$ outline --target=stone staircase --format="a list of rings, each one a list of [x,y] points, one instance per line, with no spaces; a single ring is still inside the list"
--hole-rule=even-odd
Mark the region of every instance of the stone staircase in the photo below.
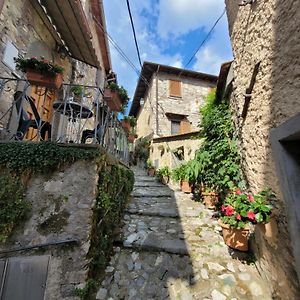
[[[125,212],[121,234],[117,241],[117,245],[114,249],[115,253],[106,269],[106,275],[97,294],[97,299],[130,299],[134,300],[167,299],[178,299],[182,300],[201,299],[223,300],[228,299],[272,299],[269,290],[259,276],[254,265],[247,265],[238,260],[232,259],[227,247],[223,241],[217,221],[212,216],[212,211],[208,210],[200,203],[193,201],[190,196],[161,184],[152,177],[148,177],[143,170],[135,169],[135,184],[131,200]]]

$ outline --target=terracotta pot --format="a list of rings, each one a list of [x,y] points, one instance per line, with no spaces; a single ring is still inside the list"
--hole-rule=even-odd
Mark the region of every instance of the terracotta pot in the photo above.
[[[107,104],[111,110],[119,112],[122,110],[122,104],[121,100],[117,91],[112,91],[109,89],[105,89],[104,92],[104,100]]]
[[[129,143],[133,143],[136,137],[134,134],[129,134],[128,137],[128,141]]]
[[[130,120],[122,120],[121,123],[122,126],[126,132],[129,132],[131,128],[129,121]]]
[[[203,201],[206,207],[210,209],[215,209],[218,202],[218,194],[213,192],[205,193],[207,192],[202,192],[202,195]]]
[[[192,193],[192,186],[188,183],[190,182],[182,180],[180,184],[181,190],[182,191],[185,193]]]
[[[166,185],[167,184],[169,183],[169,176],[162,176],[161,181],[162,183]]]
[[[155,175],[155,168],[153,167],[150,168],[149,167],[147,172],[149,176],[154,177]]]
[[[58,89],[62,86],[63,78],[62,74],[54,74],[56,75],[48,74],[42,74],[39,72],[35,70],[30,69],[26,71],[26,76],[28,81],[33,85],[44,87],[51,89]]]
[[[278,233],[278,230],[277,223],[273,214],[271,214],[270,217],[270,221],[267,223],[264,222],[260,223],[257,224],[258,229],[263,233],[267,240],[268,239],[276,241]]]
[[[250,233],[250,228],[239,229],[229,226],[231,225],[225,224],[219,218],[218,222],[221,227],[222,227],[222,231],[223,237],[225,244],[231,248],[241,251],[248,251],[248,244]]]

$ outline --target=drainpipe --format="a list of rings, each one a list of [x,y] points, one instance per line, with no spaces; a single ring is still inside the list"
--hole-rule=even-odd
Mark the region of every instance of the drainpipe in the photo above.
[[[159,114],[158,105],[158,74],[160,67],[160,65],[158,65],[156,73],[156,133],[157,137],[159,134],[159,121],[158,112]]]

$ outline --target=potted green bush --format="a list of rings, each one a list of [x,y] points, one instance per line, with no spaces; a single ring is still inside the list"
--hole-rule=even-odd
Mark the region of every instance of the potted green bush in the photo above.
[[[156,171],[156,176],[158,180],[164,184],[168,184],[169,182],[170,177],[171,173],[171,172],[168,166],[166,166],[161,168]]]
[[[132,127],[133,129],[136,125],[136,119],[132,116],[124,116],[124,117],[121,122],[122,127],[126,130],[125,131],[129,132]]]
[[[255,195],[244,193],[242,193],[240,189],[236,189],[236,191],[227,195],[221,208],[222,217],[219,219],[219,223],[222,228],[223,237],[225,242],[229,247],[242,251],[248,251],[248,243],[250,232],[250,224],[257,224],[268,220],[271,213],[271,206],[267,204],[264,198],[261,194]]]
[[[115,83],[111,83],[105,88],[104,93],[104,100],[110,108],[111,110],[119,112],[124,112],[126,105],[127,107],[128,101],[129,99],[128,94],[125,88]]]
[[[58,89],[61,87],[63,80],[63,76],[64,68],[47,60],[43,56],[40,60],[35,57],[29,58],[25,58],[21,56],[17,57],[19,58],[14,58],[16,65],[16,69],[26,73],[27,80],[33,85],[45,87],[51,89]]]
[[[156,176],[155,175],[155,169],[151,160],[149,159],[147,159],[147,174],[152,177]]]
[[[180,183],[180,187],[183,192],[186,193],[192,193],[193,187],[191,183],[190,184],[192,177],[190,171],[186,163],[184,163],[172,170],[172,179],[175,181]]]

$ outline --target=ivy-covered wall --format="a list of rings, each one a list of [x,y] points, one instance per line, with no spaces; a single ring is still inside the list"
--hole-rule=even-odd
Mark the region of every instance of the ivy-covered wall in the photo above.
[[[16,245],[24,247],[73,239],[77,240],[77,245],[65,247],[58,246],[43,248],[43,252],[37,251],[23,251],[20,255],[49,255],[50,259],[45,299],[78,299],[78,296],[84,299],[90,299],[104,269],[111,250],[114,234],[133,186],[133,173],[127,168],[114,159],[95,148],[83,149],[76,147],[62,147],[50,142],[36,143],[14,143],[0,144],[0,163],[1,167],[0,180],[0,232],[1,236],[0,251],[11,249]]]

